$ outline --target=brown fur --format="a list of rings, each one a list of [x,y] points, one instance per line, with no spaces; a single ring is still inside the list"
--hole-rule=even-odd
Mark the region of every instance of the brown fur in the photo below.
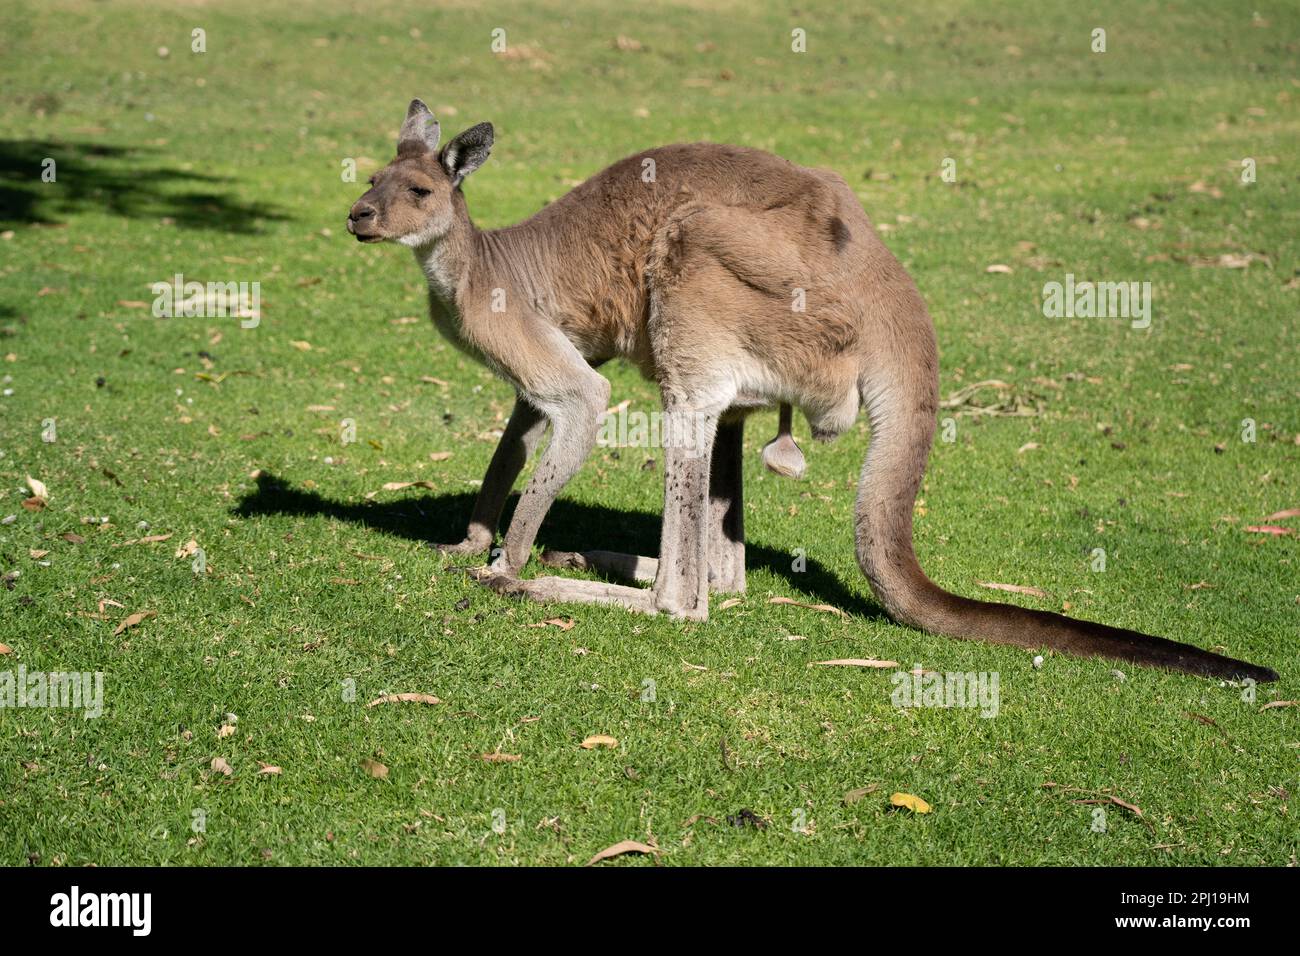
[[[439,327],[515,387],[520,399],[484,485],[467,538],[447,551],[478,554],[487,548],[509,487],[549,421],[553,436],[516,510],[501,553],[481,575],[496,590],[543,600],[601,601],[698,620],[708,616],[708,593],[744,590],[743,517],[739,460],[744,412],[779,402],[799,406],[818,439],[830,440],[850,427],[864,406],[871,420],[872,438],[859,484],[855,526],[858,561],[880,602],[895,619],[936,633],[1120,659],[1207,675],[1274,679],[1273,671],[1158,638],[1012,606],[973,601],[942,590],[925,576],[912,549],[912,511],[934,434],[938,393],[938,357],[932,322],[911,278],[883,245],[851,190],[840,177],[749,148],[711,144],[665,145],[618,161],[517,226],[483,232],[472,224],[458,183],[486,159],[493,135],[484,123],[438,150],[437,126],[421,102],[413,102],[400,138],[398,155],[353,208],[348,228],[364,240],[391,239],[413,247],[430,283],[432,313]],[[696,445],[665,448],[664,522],[659,559],[598,552],[542,556],[545,562],[655,581],[653,590],[561,578],[520,579],[539,525],[554,497],[589,454],[610,387],[593,367],[615,356],[629,359],[660,386],[667,414],[692,430]],[[779,450],[788,452],[789,420],[783,415]]]

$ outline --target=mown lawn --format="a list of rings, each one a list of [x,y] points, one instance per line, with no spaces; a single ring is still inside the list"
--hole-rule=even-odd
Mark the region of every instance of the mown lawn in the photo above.
[[[655,843],[661,864],[1285,864],[1297,861],[1300,708],[1262,705],[1300,697],[1298,536],[1247,531],[1300,506],[1300,371],[1296,334],[1300,12],[1292,4],[1044,3],[799,3],[757,13],[744,3],[665,4],[649,10],[568,0],[523,6],[248,2],[167,5],[9,2],[0,11],[0,575],[0,670],[103,672],[102,717],[62,709],[0,709],[0,864],[578,864],[621,839]],[[744,602],[687,625],[597,607],[518,605],[476,587],[424,544],[458,539],[513,395],[431,330],[421,278],[404,249],[356,245],[342,225],[370,170],[388,159],[406,102],[423,96],[450,133],[484,119],[497,125],[494,156],[465,186],[473,215],[486,228],[518,221],[614,159],[654,144],[702,139],[750,144],[845,174],[926,296],[940,333],[944,394],[990,379],[975,401],[1029,409],[1022,417],[950,409],[956,440],[937,443],[917,514],[918,552],[933,578],[967,596],[998,596],[977,582],[1018,583],[1047,593],[999,596],[1212,647],[1280,670],[1282,682],[1254,689],[1098,662],[943,640],[891,624],[873,603],[852,554],[852,491],[868,435],[864,423],[831,446],[805,446],[811,475],[798,485],[763,473],[757,454],[776,416],[755,415],[747,435],[749,590]],[[542,527],[542,545],[655,552],[661,491],[656,449],[599,449]],[[883,658],[936,671],[999,674],[1000,711],[891,706],[891,671],[812,666],[833,658]],[[1066,276],[1152,283],[1153,322],[1043,316],[1043,284]],[[261,282],[261,320],[152,317],[152,284],[178,274],[193,280]],[[611,368],[614,400],[653,410],[655,390],[626,367]],[[434,694],[442,703],[365,705],[385,693]],[[891,809],[892,792],[922,796],[932,813]],[[769,603],[773,596],[842,608],[846,616]],[[28,475],[46,485],[48,506],[32,511]],[[582,749],[591,734],[615,736],[616,749]],[[182,550],[192,540],[207,558],[202,574]],[[806,29],[807,52],[791,52],[791,29]],[[1106,28],[1106,53],[1091,52],[1093,28]],[[341,420],[355,422],[357,442],[341,445]]]

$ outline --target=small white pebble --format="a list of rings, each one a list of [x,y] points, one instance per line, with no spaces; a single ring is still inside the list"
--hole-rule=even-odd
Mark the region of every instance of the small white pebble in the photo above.
[[[148,530],[150,526],[149,522],[142,520],[137,523],[137,530]]]
[[[167,58],[169,55],[169,51],[168,47],[164,46],[160,46],[157,50],[157,55],[161,58]]]
[[[0,520],[0,525],[6,525],[14,523],[16,521],[17,515],[15,514],[10,514],[1,519]]]
[[[110,523],[110,516],[101,516],[99,519],[99,523],[106,524]]]
[[[175,389],[176,395],[179,396],[183,395],[183,389],[179,387]]]
[[[1044,662],[1044,658],[1042,655],[1038,655],[1033,658],[1032,663],[1034,668],[1037,669],[1041,668]]]
[[[121,568],[121,564],[118,562],[116,562],[111,565],[112,570],[117,570]]]
[[[3,391],[3,395],[7,397],[14,394],[14,388],[5,388]]]
[[[334,465],[334,459],[330,456],[326,456],[322,461],[327,465]]]
[[[1116,669],[1111,672],[1115,679],[1121,682],[1125,681],[1126,678],[1124,672]]]

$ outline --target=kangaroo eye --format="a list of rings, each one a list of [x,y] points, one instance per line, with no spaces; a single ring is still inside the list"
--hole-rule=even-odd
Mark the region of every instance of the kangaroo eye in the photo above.
[[[430,194],[431,190],[416,186],[409,187],[411,193],[418,197],[422,198]]]

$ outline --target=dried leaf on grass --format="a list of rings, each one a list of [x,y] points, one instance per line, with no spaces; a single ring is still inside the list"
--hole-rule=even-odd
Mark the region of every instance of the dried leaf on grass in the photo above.
[[[811,604],[799,602],[789,598],[779,596],[770,598],[768,604],[774,604],[787,605],[809,609],[821,612],[832,613],[845,618],[850,616],[844,611],[831,605],[821,604]]]
[[[926,801],[914,795],[901,792],[891,793],[890,802],[892,806],[907,809],[919,814],[931,813],[932,808]]]
[[[129,615],[121,621],[112,634],[115,636],[119,635],[128,629],[137,625],[148,619],[153,618],[157,616],[157,612],[152,610],[145,610],[147,611],[136,612]]]
[[[823,666],[843,666],[879,669],[897,669],[900,665],[896,661],[869,659],[832,659],[813,663]]]
[[[586,865],[591,866],[602,861],[630,853],[657,855],[661,852],[657,847],[632,840],[625,840],[605,848],[594,855]]]
[[[877,791],[879,788],[879,784],[871,784],[864,787],[854,789],[849,791],[844,794],[843,801],[845,805],[851,805],[858,802],[868,795]]]
[[[552,618],[526,625],[531,628],[537,628],[549,626],[553,626],[565,631],[571,630],[575,625],[575,620],[572,618]]]
[[[405,702],[412,702],[433,705],[440,704],[441,700],[432,694],[410,692],[383,695],[369,702],[366,706],[370,708],[383,704]]]
[[[1050,598],[1048,593],[1037,587],[993,582],[976,582],[977,585],[982,587],[1010,592],[1030,595],[1042,598]]]
[[[941,408],[951,410],[957,415],[991,415],[999,417],[1034,417],[1041,414],[1045,400],[1041,395],[1027,391],[1021,392],[1008,383],[997,380],[984,380],[959,388],[939,403]],[[983,403],[977,400],[978,393],[987,388],[992,388],[1001,393],[993,403]]]

